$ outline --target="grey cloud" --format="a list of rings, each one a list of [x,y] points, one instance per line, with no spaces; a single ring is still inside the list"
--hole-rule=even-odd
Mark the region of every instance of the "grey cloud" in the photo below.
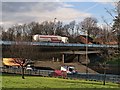
[[[49,10],[53,10],[60,6],[63,6],[59,3],[51,2],[3,2],[2,7],[2,11],[5,12],[9,13],[8,12],[10,13],[11,11],[11,13],[20,12],[22,13],[30,11],[34,9],[35,7],[35,10],[44,11]]]
[[[34,11],[41,13],[41,12],[52,11],[53,11],[60,7],[62,7],[62,4],[61,3],[49,2],[3,2],[2,5],[2,18],[4,22],[9,21],[17,21],[15,22],[20,21],[25,21],[28,17],[28,21],[30,21],[30,19],[33,20],[35,19],[35,15],[29,16],[30,15],[35,13],[30,13]],[[27,13],[27,15],[24,14]]]
[[[12,22],[17,22],[15,23],[20,22],[24,22],[25,24],[25,21],[29,21],[28,22],[32,20],[33,21],[34,21],[36,17],[35,16],[31,16],[27,15],[28,16],[21,14],[10,14],[9,12],[9,15],[5,14],[2,14],[2,18],[3,22],[11,21]],[[30,14],[31,14],[31,13],[30,12]]]
[[[35,9],[39,11],[50,11],[55,10],[60,7],[62,7],[62,4],[61,3],[49,2],[41,2],[43,3],[39,3],[34,7],[32,8]]]
[[[7,27],[17,23],[28,23],[34,21],[42,22],[42,21],[54,19],[55,17],[61,20],[67,20],[74,19],[80,16],[85,15],[87,14],[85,13],[81,13],[81,12],[76,10],[70,7],[74,7],[72,5],[64,3],[56,2],[3,2],[2,7],[2,19],[5,25],[5,27]]]
[[[23,12],[30,11],[33,5],[34,6],[38,3],[32,2],[33,3],[27,2],[3,2],[2,5],[2,11],[5,12],[12,12],[10,13],[19,12]]]

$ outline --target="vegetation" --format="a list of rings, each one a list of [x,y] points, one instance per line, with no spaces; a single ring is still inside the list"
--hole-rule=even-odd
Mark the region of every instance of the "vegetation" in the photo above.
[[[106,85],[102,85],[102,82],[91,81],[79,80],[72,80],[68,79],[56,78],[46,77],[30,76],[26,76],[26,79],[21,79],[20,76],[12,75],[3,75],[2,78],[3,82],[2,80],[2,88],[30,88],[28,89],[33,88],[49,88],[47,89],[52,88],[119,88],[118,85],[118,84],[112,83],[108,82],[110,83],[106,83]]]
[[[120,59],[116,58],[112,60],[107,62],[107,64],[114,65],[119,65],[120,67]]]

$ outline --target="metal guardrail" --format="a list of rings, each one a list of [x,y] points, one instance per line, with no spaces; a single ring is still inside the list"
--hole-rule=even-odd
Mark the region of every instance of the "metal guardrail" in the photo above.
[[[98,44],[80,44],[76,43],[78,44],[74,43],[54,43],[40,42],[22,42],[8,41],[0,41],[0,45],[5,44],[3,45],[8,45],[17,44],[15,45],[24,44],[32,45],[41,46],[54,46],[58,47],[56,46],[61,47],[86,47],[86,45],[89,47],[96,48],[102,48],[104,47],[111,48],[109,47],[118,48],[118,45],[107,45],[103,44],[103,45]]]
[[[51,74],[52,72],[53,74],[53,70],[28,70],[24,69],[24,74],[27,75],[31,75],[44,76],[50,76]],[[22,74],[21,68],[14,68],[10,67],[10,68],[1,67],[0,70],[0,72],[5,73],[19,74]]]
[[[89,80],[99,81],[103,81],[104,79],[104,74],[87,74],[83,73],[79,73],[77,74],[71,75],[73,74],[68,74],[68,77],[73,78],[79,78],[86,79],[87,78]],[[118,75],[114,75],[106,74],[106,81],[111,82],[117,83],[120,82],[120,76]]]
[[[104,74],[93,74],[87,73],[89,74],[83,73],[79,73],[75,74],[67,74],[67,78],[75,79],[73,78],[78,79],[86,79],[87,78],[89,80],[99,81],[103,81],[104,79]],[[38,69],[34,70],[26,70],[25,68],[24,73],[26,75],[31,75],[44,76],[48,76],[48,77],[53,75],[54,71],[52,70],[38,70],[40,69],[36,70]],[[0,70],[0,72],[7,73],[18,74],[22,74],[21,68],[11,68],[13,67],[9,68],[1,67]],[[120,75],[114,75],[106,74],[106,81],[116,83],[120,83]]]

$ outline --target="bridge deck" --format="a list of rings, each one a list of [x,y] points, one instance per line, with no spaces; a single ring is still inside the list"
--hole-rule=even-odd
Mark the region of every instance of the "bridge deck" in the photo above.
[[[101,44],[103,45],[99,44],[87,44],[73,43],[55,43],[41,42],[22,42],[8,41],[0,41],[0,45],[3,45],[1,44],[6,45],[11,45],[15,44],[18,45],[22,44],[29,45],[42,46],[48,47],[46,46],[55,47],[85,47],[88,46],[86,47],[100,48],[112,48],[110,47],[114,48],[118,48],[118,45],[109,45]]]

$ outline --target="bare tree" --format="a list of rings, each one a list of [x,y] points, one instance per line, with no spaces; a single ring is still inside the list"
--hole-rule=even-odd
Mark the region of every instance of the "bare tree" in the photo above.
[[[113,31],[116,32],[116,33],[118,37],[118,44],[119,46],[120,47],[120,1],[116,4],[116,8],[115,11],[117,14],[115,17],[113,27]],[[119,51],[120,49],[120,48],[119,49],[118,47]]]
[[[2,33],[4,30],[4,29],[1,25],[0,28],[0,40],[2,40]]]
[[[105,46],[107,47],[101,48],[102,52],[101,50],[102,54],[103,59],[102,62],[99,63],[101,67],[102,67],[104,71],[103,74],[104,74],[103,79],[103,85],[107,84],[106,83],[106,73],[108,72],[106,72],[108,68],[106,67],[109,65],[108,62],[113,59],[115,55],[115,51],[117,51],[113,48],[109,48],[111,47],[108,48],[109,45],[111,42],[112,37],[111,39],[111,32],[110,34],[111,28],[108,27],[110,26],[105,26],[107,25],[103,26],[103,31],[102,29],[103,33],[101,37],[103,38],[101,38],[102,42],[102,44],[107,45]]]
[[[19,65],[22,69],[22,79],[25,79],[24,74],[24,67],[27,63],[27,60],[24,58],[14,58],[14,62],[18,64],[19,64]]]
[[[96,30],[97,25],[97,21],[98,22],[96,18],[90,17],[88,17],[84,19],[80,24],[81,30],[84,32],[86,32],[87,30],[88,36],[93,35],[95,34],[92,32],[96,32],[97,28]]]
[[[15,63],[19,64],[20,68],[21,66],[22,74],[22,79],[26,79],[24,77],[24,69],[28,62],[27,60],[31,58],[32,51],[32,47],[30,46],[29,42],[25,42],[21,41],[19,39],[15,41],[17,42],[15,44],[11,46],[10,53],[11,51],[11,57],[15,57],[14,58]]]
[[[75,23],[76,25],[75,19],[73,22],[72,20],[69,24],[72,37],[73,35],[74,37],[75,29]]]
[[[15,43],[12,43],[11,47],[10,45],[10,57],[15,58],[15,60],[14,58],[15,63],[19,64],[21,67],[22,73],[22,77],[24,80],[24,69],[28,62],[28,61],[26,60],[31,59],[33,58],[33,54],[36,53],[32,51],[34,51],[34,46],[33,48],[31,41],[30,43],[28,39],[27,41],[27,37],[24,37],[30,34],[29,33],[26,28],[27,28],[27,25],[22,25],[24,26],[19,26],[13,27],[15,28],[11,30],[15,31],[15,38],[14,39]],[[12,35],[11,36],[12,38]]]

